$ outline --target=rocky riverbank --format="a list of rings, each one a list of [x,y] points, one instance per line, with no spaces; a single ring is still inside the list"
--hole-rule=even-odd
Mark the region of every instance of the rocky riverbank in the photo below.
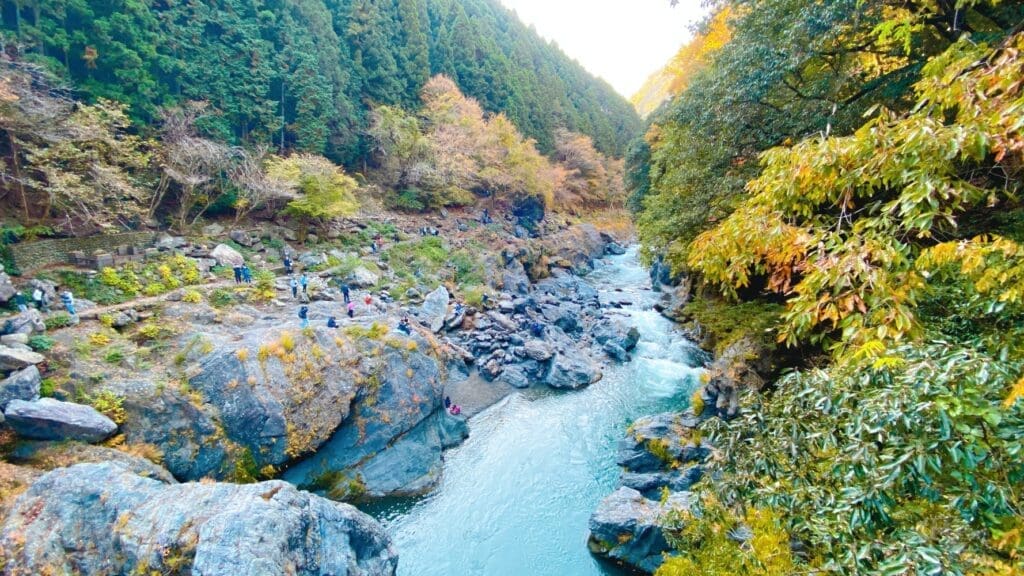
[[[690,406],[680,412],[670,412],[639,419],[630,426],[619,445],[618,464],[622,470],[618,489],[603,500],[591,517],[589,545],[591,552],[643,572],[653,573],[673,551],[665,532],[678,529],[677,520],[691,511],[693,495],[689,490],[708,474],[714,447],[701,437],[700,423],[710,418],[733,418],[739,411],[739,397],[743,390],[760,388],[777,359],[755,338],[741,337],[723,346],[716,346],[720,335],[685,316],[684,307],[694,298],[693,279],[674,277],[663,263],[657,262],[651,268],[652,287],[663,294],[662,299],[655,307],[667,319],[681,323],[685,334],[709,353],[718,352],[706,367],[704,383],[691,399]]]
[[[320,522],[339,523],[378,543],[369,547],[291,539],[252,562],[293,566],[299,574],[310,560],[348,568],[330,573],[385,574],[394,570],[394,556],[384,535],[378,540],[370,521],[291,486],[338,500],[429,492],[439,479],[443,451],[460,443],[469,432],[466,417],[517,389],[538,385],[572,390],[600,380],[602,363],[626,361],[639,336],[619,323],[591,287],[581,280],[597,258],[623,250],[613,238],[583,224],[532,242],[518,242],[486,257],[490,298],[469,304],[446,285],[408,293],[402,301],[391,297],[395,280],[386,261],[365,250],[358,257],[367,262],[344,277],[358,301],[351,319],[345,317],[343,298],[331,269],[310,272],[309,328],[296,319],[287,281],[276,281],[276,298],[262,305],[248,300],[246,286],[229,293],[227,305],[217,301],[219,287],[198,303],[183,290],[146,304],[93,313],[91,321],[47,333],[39,316],[22,323],[26,335],[46,334],[54,350],[44,357],[8,336],[0,358],[9,376],[0,387],[6,464],[11,483],[3,485],[2,543],[15,573],[31,573],[45,566],[116,566],[128,573],[141,567],[168,568],[157,556],[180,555],[185,563],[228,569],[219,546],[233,546],[223,535],[242,538],[242,529],[201,506],[175,512],[171,503],[183,498],[232,502],[231,508],[266,517],[259,525],[294,524],[313,531]],[[64,528],[27,547],[23,538],[45,521],[59,527],[68,515],[90,518],[73,536]],[[85,485],[107,486],[99,503],[63,498]],[[103,346],[112,337],[126,343],[98,361],[84,346]],[[221,243],[208,252],[230,262],[251,257]],[[54,366],[77,386],[46,390]],[[262,511],[260,501],[277,501],[277,494],[287,495],[285,510]],[[161,510],[172,514],[174,522],[154,531],[142,528],[159,519]],[[73,551],[70,541],[99,539],[93,551]],[[156,357],[142,329],[163,334]],[[457,417],[445,409],[445,398],[469,408]],[[105,534],[121,535],[124,521],[139,529],[111,541]],[[269,478],[287,480],[250,485],[228,484]],[[338,546],[337,558],[322,558],[329,546]],[[407,333],[398,329],[401,318],[413,320]],[[188,242],[175,240],[167,245],[193,250]],[[325,319],[335,316],[340,327],[328,328]],[[312,255],[296,254],[296,260],[314,262]],[[103,441],[114,448],[86,445]],[[43,505],[42,489],[52,495]]]

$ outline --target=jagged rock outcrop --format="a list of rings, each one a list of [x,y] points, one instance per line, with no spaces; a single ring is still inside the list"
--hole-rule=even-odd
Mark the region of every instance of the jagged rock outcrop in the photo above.
[[[284,478],[302,487],[346,497],[363,495],[418,494],[433,486],[439,476],[442,449],[461,441],[469,433],[464,420],[447,415],[443,408],[443,383],[439,365],[434,359],[421,354],[386,347],[354,401],[355,411],[316,452],[285,471]]]
[[[440,286],[428,294],[425,298],[420,310],[421,317],[432,331],[436,333],[441,331],[445,325],[445,320],[447,316],[450,297],[449,293],[444,286]]]
[[[44,362],[45,358],[41,355],[29,349],[18,348],[0,345],[0,372],[9,372],[23,369]]]
[[[0,412],[4,411],[10,401],[15,400],[33,401],[39,398],[41,379],[40,373],[36,366],[32,365],[19,371],[14,372],[0,382]]]
[[[702,478],[704,463],[710,454],[710,446],[697,440],[693,432],[700,419],[690,411],[682,413],[665,413],[638,419],[630,428],[618,448],[618,463],[623,469],[618,490],[604,499],[590,520],[590,547],[593,552],[619,561],[646,572],[654,572],[671,548],[663,536],[664,514],[671,510],[688,510],[691,499],[690,488]],[[667,500],[662,492],[667,488]]]
[[[626,564],[652,574],[663,562],[665,553],[670,550],[662,526],[662,517],[673,510],[684,511],[690,508],[690,494],[686,492],[672,494],[665,502],[645,498],[639,491],[626,487],[622,487],[603,499],[589,521],[589,546],[592,552]]]
[[[23,437],[44,440],[79,440],[85,442],[99,442],[113,434],[117,429],[117,425],[110,419],[89,406],[56,400],[52,398],[44,398],[33,401],[12,400],[8,403],[4,411],[5,422],[17,433]]]
[[[217,261],[217,264],[221,266],[242,266],[244,263],[244,258],[237,250],[225,244],[219,244],[210,252],[209,256]]]
[[[246,485],[206,483],[170,484],[137,475],[118,463],[78,465],[53,471],[37,479],[16,501],[0,532],[0,555],[6,559],[6,574],[78,573],[87,574],[123,574],[187,571],[194,575],[265,574],[384,576],[394,574],[398,556],[379,523],[350,506],[325,500],[280,481]]]

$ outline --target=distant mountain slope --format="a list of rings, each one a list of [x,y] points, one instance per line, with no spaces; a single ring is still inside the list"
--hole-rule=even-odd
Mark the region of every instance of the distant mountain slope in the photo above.
[[[640,121],[628,102],[493,0],[199,0],[0,0],[3,32],[20,43],[26,57],[39,61],[89,96],[126,101],[137,121],[152,122],[161,106],[188,99],[207,99],[218,112],[204,121],[207,132],[233,142],[271,141],[280,146],[325,154],[352,166],[362,162],[368,151],[364,135],[368,106],[384,103],[412,106],[422,85],[435,72],[453,76],[466,94],[477,98],[488,111],[506,113],[526,135],[536,139],[542,152],[554,149],[554,131],[561,126],[591,136],[601,151],[621,156],[629,139],[640,130]]]

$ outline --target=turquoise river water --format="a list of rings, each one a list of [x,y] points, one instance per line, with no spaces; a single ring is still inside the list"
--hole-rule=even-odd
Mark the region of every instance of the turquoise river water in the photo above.
[[[463,445],[446,453],[443,478],[436,490],[423,498],[394,500],[367,509],[382,522],[395,541],[400,557],[398,574],[402,576],[602,576],[624,574],[619,569],[590,555],[586,546],[588,520],[599,501],[617,487],[616,445],[630,422],[642,416],[684,408],[698,384],[700,352],[677,331],[673,324],[651,308],[658,296],[648,289],[649,279],[633,248],[626,255],[603,259],[587,280],[601,292],[602,299],[627,300],[633,302],[620,311],[642,334],[632,362],[622,365],[607,364],[601,381],[581,391],[566,392],[532,389],[513,395],[470,420],[470,437]]]

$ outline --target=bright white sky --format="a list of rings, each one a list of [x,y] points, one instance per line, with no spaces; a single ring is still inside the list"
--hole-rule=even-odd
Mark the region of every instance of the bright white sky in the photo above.
[[[668,0],[500,0],[505,6],[516,11],[520,19],[528,25],[533,25],[542,36],[557,43],[564,52],[581,63],[590,72],[605,79],[626,98],[630,97],[641,87],[648,76],[662,67],[691,36],[690,27],[703,13],[700,0],[681,0],[674,9]]]

